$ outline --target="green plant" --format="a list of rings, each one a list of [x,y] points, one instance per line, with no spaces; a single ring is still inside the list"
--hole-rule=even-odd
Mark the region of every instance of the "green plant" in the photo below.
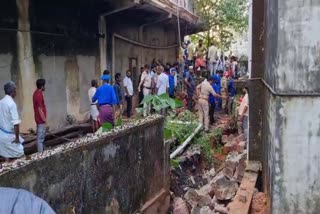
[[[201,152],[204,156],[207,161],[211,163],[212,163],[213,159],[213,154],[214,150],[212,148],[211,143],[211,139],[210,134],[204,133],[200,133],[200,135],[196,137],[193,141],[193,143],[198,145],[200,148]]]
[[[173,137],[177,139],[179,143],[183,143],[192,133],[198,125],[197,118],[195,114],[189,111],[183,111],[185,112],[181,112],[177,117],[175,114],[169,114],[166,118],[164,133],[165,139],[168,139]]]
[[[179,121],[170,121],[166,123],[164,131],[165,135],[165,139],[168,139],[173,137],[177,138],[177,139],[179,143],[183,143],[192,133],[195,129],[197,125],[197,123],[184,124],[178,123],[174,123]]]
[[[223,132],[221,128],[215,128],[217,129],[213,129],[210,133],[200,133],[193,141],[193,143],[199,145],[202,153],[206,159],[208,161],[212,163],[213,159],[214,150],[212,147],[212,142],[213,140],[217,142],[218,142],[221,140],[222,134]],[[222,148],[217,147],[219,153],[222,153]]]
[[[182,103],[181,100],[177,99],[170,98],[168,95],[169,94],[164,94],[160,95],[146,95],[141,103],[142,104],[152,105],[153,109],[157,112],[164,108],[168,108],[173,109],[182,107]],[[143,112],[143,108],[136,108],[136,111],[141,114]]]
[[[171,165],[174,169],[181,168],[179,161],[176,159],[170,159],[170,163]]]
[[[211,138],[214,138],[218,143],[222,137],[223,131],[223,129],[221,128],[215,128],[215,130],[214,128],[210,134],[209,134]]]
[[[108,122],[107,123],[103,123],[101,127],[102,127],[102,131],[105,132],[107,132],[114,128],[112,124]],[[121,118],[118,118],[115,125],[117,127],[122,126],[123,121],[122,120]]]
[[[221,144],[217,144],[216,147],[216,151],[220,154],[222,154],[223,150]]]

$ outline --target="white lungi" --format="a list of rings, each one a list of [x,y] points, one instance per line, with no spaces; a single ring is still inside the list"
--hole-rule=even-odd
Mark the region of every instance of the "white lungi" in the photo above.
[[[98,120],[99,112],[97,106],[98,105],[91,105],[90,109],[90,113],[92,120],[98,121],[96,120]]]

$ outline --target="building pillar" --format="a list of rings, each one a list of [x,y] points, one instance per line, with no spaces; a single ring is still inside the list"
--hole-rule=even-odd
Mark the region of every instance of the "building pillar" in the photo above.
[[[289,213],[319,213],[320,207],[320,184],[319,180],[320,174],[320,83],[320,8],[320,1],[282,0],[267,0],[265,8],[266,16],[265,64],[264,85],[269,87],[264,95],[265,101],[263,121],[263,144],[267,146],[265,152],[267,163],[268,192],[271,200],[271,208],[270,213],[276,214]]]
[[[257,99],[257,97],[260,97],[264,89],[259,81],[250,81],[248,85],[250,94],[249,99],[250,106],[249,121],[250,126],[249,133],[249,160],[261,161],[264,165],[263,156],[263,146],[261,142],[262,140],[262,113],[263,99]],[[250,78],[263,78],[264,70],[264,6],[263,1],[259,0],[252,0],[252,24],[251,33],[252,37],[250,42],[252,43],[251,48],[251,61],[251,69]]]
[[[99,74],[102,75],[103,71],[106,69],[107,69],[107,32],[106,21],[105,16],[100,16],[99,23],[99,31],[100,37],[99,41],[100,57],[100,70]]]
[[[17,9],[18,15],[18,20],[17,43],[17,51],[19,70],[19,77],[18,88],[17,90],[20,103],[21,111],[21,120],[22,118],[21,129],[22,131],[26,131],[30,128],[35,127],[33,107],[33,103],[32,99],[35,88],[36,77],[35,72],[35,67],[33,55],[31,37],[29,15],[29,0],[16,0]]]

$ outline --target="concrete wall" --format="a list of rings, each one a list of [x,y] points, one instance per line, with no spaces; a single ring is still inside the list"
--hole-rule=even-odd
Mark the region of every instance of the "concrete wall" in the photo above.
[[[116,38],[115,41],[115,72],[120,72],[124,76],[126,71],[129,69],[129,58],[137,58],[138,68],[147,64],[151,64],[154,59],[161,60],[165,63],[169,62],[174,63],[177,59],[177,48],[163,49],[155,49],[142,47],[138,45],[132,44],[126,41]],[[178,41],[175,29],[168,29],[164,24],[158,23],[153,26],[145,27],[143,31],[143,39],[142,43],[149,45],[155,46],[159,46],[163,47],[178,44]],[[131,40],[135,41],[139,41],[139,25],[126,21],[126,23],[120,24],[121,28],[115,27],[111,28],[112,32],[119,34]],[[140,68],[136,71],[140,73]]]
[[[75,8],[71,5],[65,4],[64,5],[57,1],[48,5],[36,0],[30,0],[29,12],[31,29],[31,47],[25,45],[26,50],[20,48],[20,52],[17,44],[21,45],[22,41],[18,41],[17,24],[18,17],[16,5],[8,2],[1,2],[0,12],[5,15],[0,16],[0,27],[5,27],[13,30],[7,31],[0,31],[1,44],[0,47],[0,81],[1,89],[0,95],[3,96],[3,84],[9,80],[14,80],[18,85],[18,95],[16,100],[22,119],[22,131],[26,132],[30,128],[35,128],[35,123],[33,118],[32,99],[32,92],[34,91],[36,79],[41,77],[47,79],[47,85],[45,95],[46,102],[48,109],[48,118],[49,126],[53,129],[59,128],[66,125],[66,119],[67,115],[71,115],[79,120],[84,120],[88,118],[89,104],[87,92],[90,86],[91,79],[97,79],[100,72],[99,63],[99,42],[96,36],[98,24],[96,15],[90,15],[86,16],[87,20],[83,20],[74,9],[82,10],[81,7],[88,6],[84,1]],[[27,51],[27,56],[23,57],[24,64],[34,63],[34,69],[26,68],[19,66],[20,60],[23,51]],[[86,7],[87,11],[94,13],[90,7]],[[54,11],[59,11],[59,17],[54,13]],[[87,15],[84,11],[82,15]],[[38,32],[50,33],[44,34]],[[63,5],[63,9],[59,7]]]
[[[109,54],[111,57],[109,57],[109,67],[111,71],[112,55],[113,56],[112,50],[113,46],[115,50],[114,55],[114,64],[115,68],[114,73],[120,72],[124,78],[127,70],[131,69],[133,82],[134,86],[134,90],[137,90],[140,68],[147,64],[151,65],[154,60],[161,60],[165,65],[167,62],[174,63],[177,59],[177,48],[154,49],[145,47],[125,41],[119,38],[115,37],[115,40],[109,39],[109,43],[114,42],[114,46],[110,44]],[[142,33],[142,39],[140,40],[139,32],[141,24],[140,25],[136,22],[130,22],[130,17],[124,17],[121,19],[114,19],[117,20],[116,24],[112,23],[113,20],[107,24],[108,29],[107,30],[110,34],[111,38],[114,33],[122,36],[133,41],[140,42],[147,45],[162,47],[175,45],[179,43],[177,33],[175,28],[170,28],[166,26],[166,22],[162,23],[156,23],[152,25],[144,27]],[[134,108],[138,103],[138,96],[135,96],[133,102]],[[135,65],[132,64],[132,59],[135,60]],[[137,67],[135,71],[131,67]]]
[[[135,122],[135,126],[130,125],[112,133],[85,137],[75,142],[60,146],[51,151],[31,156],[31,160],[20,159],[12,165],[16,165],[20,160],[22,166],[10,171],[5,168],[1,170],[0,181],[1,186],[20,188],[30,191],[47,201],[57,213],[64,213],[73,209],[77,213],[115,213],[115,209],[123,213],[133,213],[142,209],[147,213],[156,213],[149,210],[159,209],[161,213],[165,213],[169,203],[169,149],[164,145],[163,134],[164,119],[158,116]]]
[[[320,66],[320,30],[319,26],[320,18],[320,1],[280,0],[268,0],[265,7],[266,13],[266,53],[265,78],[268,84],[276,91],[275,96],[266,91],[264,126],[264,145],[266,143],[268,171],[268,191],[272,200],[271,213],[319,213],[320,207],[320,185],[319,181],[320,171],[320,143],[319,108],[320,100],[319,96],[306,96],[306,93],[320,93],[320,88],[319,84]]]

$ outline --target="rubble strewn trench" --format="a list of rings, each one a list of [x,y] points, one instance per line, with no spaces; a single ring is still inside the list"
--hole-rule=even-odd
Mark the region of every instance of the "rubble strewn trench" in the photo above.
[[[177,162],[171,169],[171,205],[169,213],[178,214],[183,214],[187,213],[196,214],[211,214],[220,213],[222,214],[233,213],[230,208],[239,206],[236,203],[241,203],[245,206],[250,206],[251,202],[250,195],[250,188],[246,189],[240,185],[246,173],[247,161],[247,157],[246,142],[242,140],[243,136],[238,134],[234,126],[235,121],[230,116],[219,114],[218,121],[211,130],[211,132],[219,128],[223,131],[218,139],[210,139],[210,144],[213,150],[210,159],[206,156],[196,143],[192,143],[175,161]],[[267,200],[265,194],[258,191],[254,181],[254,186],[252,190],[253,194],[252,206],[250,211],[246,212],[244,208],[241,213],[267,213]],[[238,198],[240,193],[241,199]],[[200,133],[203,135],[206,133]]]

